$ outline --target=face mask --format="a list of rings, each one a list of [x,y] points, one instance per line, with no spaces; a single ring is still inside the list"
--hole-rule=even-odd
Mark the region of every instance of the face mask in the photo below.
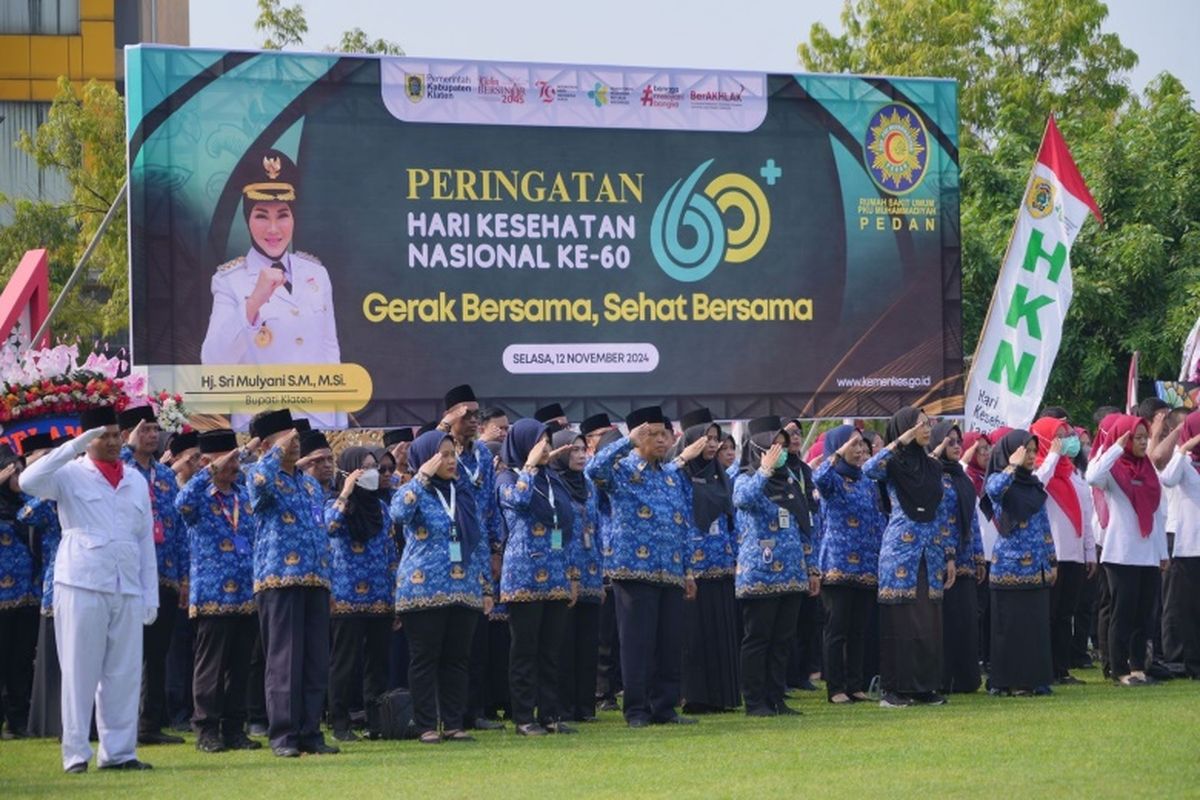
[[[357,486],[367,491],[376,491],[379,487],[380,477],[378,469],[374,468],[364,470],[356,482]]]
[[[1074,458],[1079,454],[1081,445],[1078,435],[1072,435],[1062,440],[1062,454],[1067,458]]]
[[[782,450],[779,455],[774,466],[777,469],[782,468],[786,464],[788,457],[788,453],[786,450]]]

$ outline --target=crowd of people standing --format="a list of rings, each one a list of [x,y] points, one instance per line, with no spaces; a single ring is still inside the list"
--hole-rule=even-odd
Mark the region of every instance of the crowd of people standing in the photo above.
[[[1142,685],[1175,674],[1200,675],[1200,415],[1145,402],[1136,415],[1100,408],[1093,432],[1048,407],[1030,429],[977,433],[906,407],[889,419],[883,437],[862,423],[831,427],[807,451],[802,421],[768,416],[748,421],[740,442],[703,407],[685,413],[677,429],[658,406],[635,409],[620,426],[601,413],[572,426],[557,403],[513,423],[463,385],[448,391],[440,422],[383,432],[383,446],[333,449],[324,435],[279,409],[254,416],[247,443],[227,429],[175,435],[164,449],[151,408],[85,411],[78,438],[61,441],[38,435],[0,454],[0,631],[6,736],[60,736],[64,770],[85,773],[97,735],[100,768],[145,769],[136,745],[183,743],[169,727],[171,664],[183,664],[197,749],[211,753],[268,746],[278,757],[338,753],[321,726],[342,742],[382,733],[364,713],[402,686],[412,701],[412,737],[426,744],[472,740],[472,730],[512,726],[518,735],[570,734],[618,704],[629,727],[694,724],[698,715],[735,711],[762,717],[797,714],[785,699],[820,675],[832,705],[876,700],[886,708],[942,704],[953,694],[1047,695],[1099,651],[1105,675],[1121,686]]]

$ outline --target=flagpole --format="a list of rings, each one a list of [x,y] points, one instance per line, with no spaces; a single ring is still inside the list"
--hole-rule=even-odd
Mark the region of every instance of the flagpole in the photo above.
[[[964,419],[969,420],[971,416],[966,407],[970,385],[970,379],[976,369],[978,354],[985,337],[995,305],[997,291],[1002,271],[1007,263],[1016,232],[1020,222],[1020,217],[1025,200],[1028,195],[1037,171],[1037,154],[1035,154],[1035,162],[1029,173],[1025,189],[1022,193],[1018,208],[1018,215],[1012,227],[1000,265],[989,306],[972,356],[970,369],[964,381]],[[1054,115],[1050,114],[1036,153],[1040,153],[1045,141]]]

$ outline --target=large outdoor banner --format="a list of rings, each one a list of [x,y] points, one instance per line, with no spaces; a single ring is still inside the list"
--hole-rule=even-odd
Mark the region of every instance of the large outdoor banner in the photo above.
[[[702,402],[725,419],[769,413],[836,416],[888,414],[907,402],[950,414],[962,403],[957,85],[941,80],[716,72],[137,47],[126,50],[133,362],[148,367],[151,384],[180,392],[197,411],[234,414],[235,424],[262,408],[288,404],[325,427],[416,423],[438,418],[445,389],[469,382],[483,401],[526,415],[542,401],[562,400],[572,418],[659,401],[671,415]]]

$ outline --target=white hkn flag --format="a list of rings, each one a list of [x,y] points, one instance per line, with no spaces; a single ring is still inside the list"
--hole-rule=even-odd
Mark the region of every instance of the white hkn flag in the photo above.
[[[1027,428],[1034,419],[1050,375],[1061,340],[1062,327],[1073,294],[1069,255],[1071,246],[1089,213],[1102,222],[1100,211],[1087,188],[1054,121],[1050,117],[1007,250],[968,379],[965,400],[966,425],[969,430],[989,431],[998,427]]]

